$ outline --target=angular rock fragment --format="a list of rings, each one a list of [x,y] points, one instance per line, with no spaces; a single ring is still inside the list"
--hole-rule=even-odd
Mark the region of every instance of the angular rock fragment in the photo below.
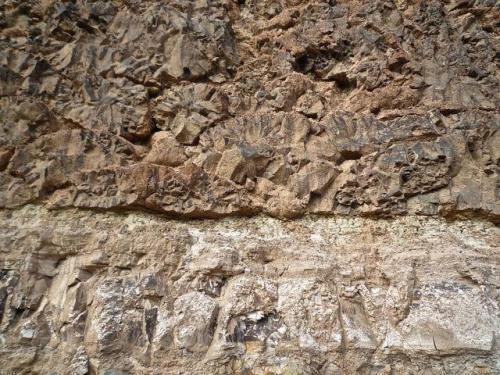
[[[174,303],[174,345],[178,348],[184,348],[193,351],[206,351],[211,342],[216,318],[218,310],[217,302],[202,293],[196,292],[191,292],[180,297]]]
[[[492,348],[495,333],[489,329],[495,324],[490,313],[494,303],[490,298],[482,293],[475,293],[466,286],[443,282],[442,284],[432,285],[427,285],[420,290],[416,291],[416,298],[407,317],[402,321],[397,329],[391,327],[384,344],[388,348],[401,351],[406,349],[439,353],[446,352],[457,352],[463,350],[473,350],[489,352]],[[456,291],[457,293],[447,294],[451,291]],[[473,315],[476,319],[469,319]]]
[[[255,174],[255,168],[252,162],[248,160],[242,149],[237,147],[225,151],[222,155],[220,159],[215,173],[220,177],[235,181],[237,183],[242,184],[246,178],[252,178]]]
[[[175,167],[181,164],[188,159],[184,153],[184,147],[178,143],[170,133],[162,131],[154,134],[152,138],[152,146],[150,151],[143,160],[149,163],[157,164]]]
[[[289,184],[294,192],[296,192],[299,197],[303,197],[304,195],[313,194],[321,195],[338,174],[337,170],[333,165],[326,163],[310,163],[303,168],[296,174],[290,176]]]
[[[283,282],[279,287],[278,291],[279,295],[278,306],[278,310],[283,319],[284,324],[287,329],[286,339],[292,340],[293,344],[304,350],[325,352],[339,348],[342,342],[341,322],[339,320],[339,307],[337,299],[332,292],[328,285],[320,283],[313,279],[298,278]],[[305,316],[309,316],[307,320],[301,319]]]
[[[204,129],[208,127],[210,123],[208,119],[197,113],[194,113],[188,116],[183,114],[179,114],[175,117],[171,126],[172,131],[176,139],[181,143],[186,145],[190,145],[194,143],[198,138]]]

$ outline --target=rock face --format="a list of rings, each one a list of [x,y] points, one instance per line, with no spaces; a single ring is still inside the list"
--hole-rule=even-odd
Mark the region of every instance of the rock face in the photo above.
[[[405,214],[478,215],[499,222],[498,187],[499,150],[498,21],[500,10],[495,1],[356,1],[281,0],[247,1],[220,0],[138,1],[6,1],[1,5],[0,46],[0,120],[0,207],[15,207],[34,201],[52,207],[74,207],[108,209],[143,207],[182,217],[204,218],[264,212],[279,217],[293,217],[309,213],[390,216]]]
[[[500,175],[499,3],[493,0],[164,0],[0,0],[0,375],[23,374],[246,374],[493,374],[500,371],[500,267]]]
[[[360,218],[306,218],[289,222],[265,217],[181,222],[138,213],[101,213],[77,210],[49,211],[42,206],[28,205],[19,210],[0,212],[0,248],[3,264],[0,282],[0,304],[2,315],[0,361],[3,374],[393,374],[492,374],[498,372],[499,344],[500,231],[493,224],[480,220],[447,222],[441,219],[409,217],[389,221]]]

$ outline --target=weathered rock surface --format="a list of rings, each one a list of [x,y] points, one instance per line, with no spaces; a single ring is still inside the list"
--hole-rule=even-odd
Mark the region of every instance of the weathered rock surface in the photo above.
[[[0,356],[1,374],[387,374],[496,374],[500,357],[499,340],[500,230],[488,221],[453,221],[410,216],[394,220],[377,220],[362,218],[307,218],[291,221],[262,217],[180,222],[141,213],[101,213],[77,210],[49,211],[42,206],[27,205],[21,209],[0,211],[1,276],[0,281],[1,343]]]
[[[16,0],[0,0],[0,375],[23,374],[201,374],[282,375],[301,374],[495,374],[500,372],[500,246],[500,178],[499,1],[491,0]]]
[[[308,212],[329,214],[394,216],[403,214],[478,215],[499,222],[499,151],[498,19],[500,11],[495,1],[345,1],[235,1],[231,0],[171,1],[7,1],[0,4],[2,20],[0,27],[0,207],[16,207],[33,201],[53,207],[79,207],[109,209],[144,207],[179,217],[212,217],[264,213],[292,218]]]

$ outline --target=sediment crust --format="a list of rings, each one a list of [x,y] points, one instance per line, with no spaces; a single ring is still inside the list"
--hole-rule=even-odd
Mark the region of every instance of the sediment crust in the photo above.
[[[20,209],[0,211],[1,282],[0,286],[1,330],[0,368],[2,374],[323,374],[411,374],[494,373],[498,367],[499,297],[500,230],[485,220],[448,220],[410,216],[390,220],[358,218],[307,217],[288,221],[265,217],[181,221],[169,220],[159,215],[132,212],[120,214],[72,209],[50,211],[42,206],[28,205]]]

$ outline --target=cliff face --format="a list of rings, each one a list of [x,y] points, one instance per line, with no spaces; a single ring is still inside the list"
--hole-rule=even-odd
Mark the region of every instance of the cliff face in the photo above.
[[[295,0],[33,1],[3,0],[0,7],[0,374],[9,374],[427,374],[489,374],[499,371],[500,288],[500,182],[499,5],[493,0],[422,1]]]

